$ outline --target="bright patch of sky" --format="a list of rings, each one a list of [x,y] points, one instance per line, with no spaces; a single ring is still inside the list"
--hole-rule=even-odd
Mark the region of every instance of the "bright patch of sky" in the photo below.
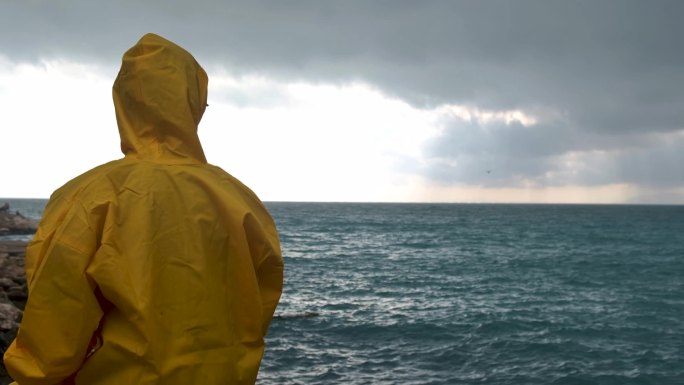
[[[235,79],[225,75],[211,77],[209,106],[202,123],[200,133],[209,160],[221,166],[250,186],[265,200],[386,201],[402,181],[403,175],[398,166],[403,158],[420,159],[422,143],[436,134],[435,111],[417,109],[397,99],[390,99],[365,84],[353,84],[342,86],[300,83],[284,84],[261,78]],[[242,100],[250,100],[250,92],[265,93],[269,89],[280,98],[280,103],[263,105],[245,105],[220,98],[228,93]],[[218,103],[214,103],[214,93],[218,96]]]
[[[0,104],[3,110],[2,118],[3,148],[1,158],[5,182],[0,191],[0,195],[7,197],[48,197],[50,193],[71,178],[90,168],[120,156],[118,134],[111,99],[111,80],[100,76],[95,68],[71,62],[56,61],[44,62],[39,65],[22,64],[14,65],[5,61],[0,61]]]
[[[436,112],[417,109],[397,99],[390,99],[365,84],[337,85],[294,83],[288,84],[257,77],[236,78],[224,73],[210,76],[209,105],[200,127],[199,133],[208,159],[240,179],[266,200],[321,200],[372,201],[403,198],[394,191],[403,178],[395,163],[403,157],[420,158],[422,143],[437,132],[434,123]],[[17,182],[3,186],[0,196],[45,197],[67,180],[97,165],[120,157],[119,140],[111,99],[111,85],[115,74],[105,74],[101,69],[63,61],[43,62],[39,65],[13,65],[4,60],[0,73],[0,103],[6,110],[3,119],[7,137],[11,139],[2,154],[4,164],[22,165],[5,169],[6,179]]]
[[[220,69],[210,74],[209,106],[200,125],[199,133],[209,162],[218,165],[244,182],[265,201],[379,201],[605,203],[626,202],[638,195],[636,188],[625,183],[544,185],[523,177],[516,185],[497,186],[474,183],[443,183],[427,174],[426,170],[439,166],[454,169],[463,163],[456,158],[438,158],[425,149],[446,131],[447,122],[462,122],[467,130],[500,130],[504,127],[535,127],[539,121],[539,116],[520,110],[485,110],[476,106],[448,105],[422,109],[387,95],[365,83],[340,84],[295,82],[289,83],[258,76],[236,77]],[[4,147],[2,154],[4,169],[4,179],[14,182],[2,185],[0,197],[48,197],[52,191],[73,177],[97,165],[121,157],[110,88],[117,71],[66,61],[44,61],[39,64],[18,64],[3,60],[0,64],[0,103],[3,107]],[[570,181],[579,170],[586,172],[588,157],[569,151],[555,160],[559,167],[545,171],[544,178]]]

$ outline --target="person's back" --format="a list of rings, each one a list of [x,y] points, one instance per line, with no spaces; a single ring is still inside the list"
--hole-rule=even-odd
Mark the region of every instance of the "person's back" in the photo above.
[[[206,104],[207,77],[188,52],[161,37],[149,33],[124,55],[122,67],[114,87],[114,99],[125,158],[98,167],[72,180],[53,194],[37,233],[27,250],[27,271],[29,298],[18,336],[5,355],[6,368],[18,384],[43,384],[73,381],[77,384],[254,384],[264,347],[263,339],[282,290],[282,259],[275,225],[261,202],[249,189],[221,169],[207,164],[196,131]]]

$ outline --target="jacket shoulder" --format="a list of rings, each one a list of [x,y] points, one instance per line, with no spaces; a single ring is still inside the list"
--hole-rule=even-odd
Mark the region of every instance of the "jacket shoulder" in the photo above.
[[[234,176],[216,165],[207,164],[208,168],[226,188],[233,189],[240,194],[243,199],[249,203],[256,204],[263,207],[263,203],[254,191]]]
[[[123,159],[120,159],[97,166],[73,178],[54,191],[50,197],[50,203],[55,202],[67,203],[72,201],[79,196],[90,187],[90,186],[99,181],[110,171],[120,165]]]

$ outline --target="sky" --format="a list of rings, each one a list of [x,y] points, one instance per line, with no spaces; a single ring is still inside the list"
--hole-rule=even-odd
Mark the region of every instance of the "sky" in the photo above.
[[[684,204],[684,22],[684,1],[580,0],[505,0],[251,1],[196,0],[192,1],[3,0],[0,5],[0,162],[3,174],[0,197],[47,197],[66,181],[104,162],[122,157],[110,91],[124,52],[148,31],[160,34],[189,50],[209,74],[209,105],[198,130],[208,160],[243,181],[264,201],[328,201]]]

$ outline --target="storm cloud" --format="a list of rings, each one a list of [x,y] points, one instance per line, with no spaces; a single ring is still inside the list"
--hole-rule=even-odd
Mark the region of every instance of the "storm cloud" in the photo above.
[[[441,121],[441,134],[424,146],[425,163],[411,169],[441,183],[499,187],[531,184],[543,186],[627,183],[647,187],[684,186],[682,166],[684,118],[684,26],[682,1],[400,1],[211,1],[128,1],[110,2],[71,0],[58,2],[9,0],[0,4],[0,55],[17,62],[66,57],[117,67],[121,53],[145,32],[157,32],[189,48],[207,68],[221,68],[238,76],[265,76],[276,80],[333,83],[363,82],[419,108],[431,109],[452,105],[491,111],[520,111],[535,118],[534,125],[513,121],[482,122],[454,117]]]
[[[451,184],[478,185],[489,187],[556,187],[568,184],[590,186],[622,183],[663,187],[684,186],[684,172],[680,169],[684,161],[684,134],[670,134],[646,132],[627,132],[621,135],[585,132],[561,122],[536,124],[527,127],[519,122],[502,122],[484,123],[453,118],[446,122],[443,133],[428,143],[426,151],[431,157],[424,172],[436,180]]]

